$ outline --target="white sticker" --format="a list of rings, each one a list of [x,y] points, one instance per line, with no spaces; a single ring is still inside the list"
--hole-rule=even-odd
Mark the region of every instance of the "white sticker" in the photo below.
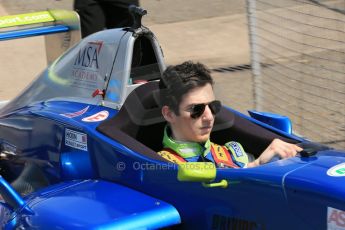
[[[335,177],[338,177],[345,176],[345,163],[341,163],[341,164],[336,165],[331,168],[327,171],[327,175]]]
[[[89,108],[89,106],[88,106],[83,109],[79,111],[71,113],[69,113],[59,114],[65,117],[72,118],[79,116],[85,113]]]
[[[330,207],[328,207],[327,212],[327,230],[345,230],[345,211],[337,209]]]
[[[65,131],[65,145],[68,146],[85,151],[87,151],[87,135],[84,133],[79,132],[71,130],[66,128]]]
[[[83,118],[82,121],[87,122],[97,122],[102,121],[108,118],[109,114],[109,112],[105,110],[104,110],[102,111],[101,111],[95,114],[88,117]]]

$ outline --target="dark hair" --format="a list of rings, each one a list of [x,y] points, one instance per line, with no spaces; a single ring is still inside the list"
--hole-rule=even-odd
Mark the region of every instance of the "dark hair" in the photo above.
[[[159,84],[160,92],[160,102],[161,106],[167,105],[177,115],[179,115],[179,106],[181,102],[183,96],[191,90],[195,88],[204,86],[208,83],[212,85],[215,84],[210,74],[210,70],[204,65],[200,63],[194,63],[191,61],[187,61],[179,65],[169,66],[163,73],[162,78]]]

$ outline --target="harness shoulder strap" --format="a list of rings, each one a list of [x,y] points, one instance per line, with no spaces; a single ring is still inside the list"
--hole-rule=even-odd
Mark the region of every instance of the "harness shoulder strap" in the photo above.
[[[233,141],[232,141],[225,143],[224,147],[226,147],[230,153],[232,158],[234,162],[241,167],[243,167],[248,164],[249,161],[247,153],[244,150],[241,144],[237,142]]]
[[[214,143],[211,143],[211,153],[213,157],[216,164],[220,167],[226,167],[235,168],[239,168],[233,161],[231,156],[227,148],[224,147]]]
[[[158,154],[167,160],[176,164],[178,164],[182,163],[187,162],[187,161],[176,153],[176,152],[169,148],[164,148],[164,149],[158,152]]]

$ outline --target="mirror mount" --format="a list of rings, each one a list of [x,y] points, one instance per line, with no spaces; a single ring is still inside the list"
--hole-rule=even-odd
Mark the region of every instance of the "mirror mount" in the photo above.
[[[203,182],[202,185],[207,188],[212,188],[216,187],[227,188],[228,186],[228,181],[224,179],[219,182],[213,183],[207,183]]]
[[[202,185],[207,188],[211,188],[218,187],[224,188],[228,187],[228,183],[226,180],[222,180],[219,182],[210,183],[216,178],[216,167],[214,163],[212,162],[186,162],[178,165],[178,175],[177,177],[179,181],[198,182],[202,182]]]
[[[147,11],[144,9],[135,5],[130,5],[129,8],[129,12],[131,15],[133,19],[133,24],[130,29],[130,30],[134,32],[142,27],[142,17],[147,14]]]
[[[281,115],[267,112],[261,112],[253,110],[249,110],[248,112],[251,117],[257,120],[274,127],[280,130],[289,134],[292,134],[292,124],[290,119],[286,116]]]

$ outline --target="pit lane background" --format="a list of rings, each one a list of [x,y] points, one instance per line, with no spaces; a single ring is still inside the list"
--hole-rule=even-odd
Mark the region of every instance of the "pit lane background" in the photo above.
[[[240,0],[173,0],[145,0],[140,2],[142,7],[148,10],[148,14],[144,18],[143,22],[156,34],[164,52],[167,64],[175,64],[187,60],[201,61],[209,66],[213,71],[213,75],[216,82],[216,96],[226,104],[243,113],[258,106],[257,84],[252,76],[250,65],[251,61],[251,53],[246,1]],[[299,102],[300,98],[294,99],[294,102],[302,106],[296,107],[285,107],[284,102],[280,102],[275,106],[279,94],[273,94],[284,89],[288,93],[294,92],[285,85],[279,83],[280,78],[275,85],[270,79],[271,88],[266,90],[273,93],[265,95],[263,108],[267,111],[289,115],[295,124],[294,128],[298,133],[317,141],[329,144],[335,147],[345,149],[345,116],[341,114],[345,109],[344,104],[338,104],[336,111],[341,111],[334,116],[319,116],[325,112],[314,105],[310,113],[300,109],[305,103]],[[14,97],[45,68],[46,63],[43,37],[20,39],[0,43],[1,54],[0,59],[0,100],[7,100]],[[51,0],[0,0],[0,15],[18,14],[43,10],[49,8],[72,9],[72,0],[55,1]],[[339,87],[339,82],[327,82],[327,88]],[[286,1],[278,0],[273,3],[277,6],[286,7]],[[304,3],[304,1],[290,1],[288,7]],[[305,117],[314,121],[303,126],[303,121]],[[345,83],[339,96],[343,96],[345,102]],[[325,94],[316,88],[314,94]],[[298,90],[306,90],[308,86],[299,84],[299,87],[307,87]],[[345,7],[345,1],[341,0],[339,5]],[[316,130],[316,124],[321,124]],[[344,25],[340,30],[345,31]],[[343,73],[342,83],[345,82]]]

